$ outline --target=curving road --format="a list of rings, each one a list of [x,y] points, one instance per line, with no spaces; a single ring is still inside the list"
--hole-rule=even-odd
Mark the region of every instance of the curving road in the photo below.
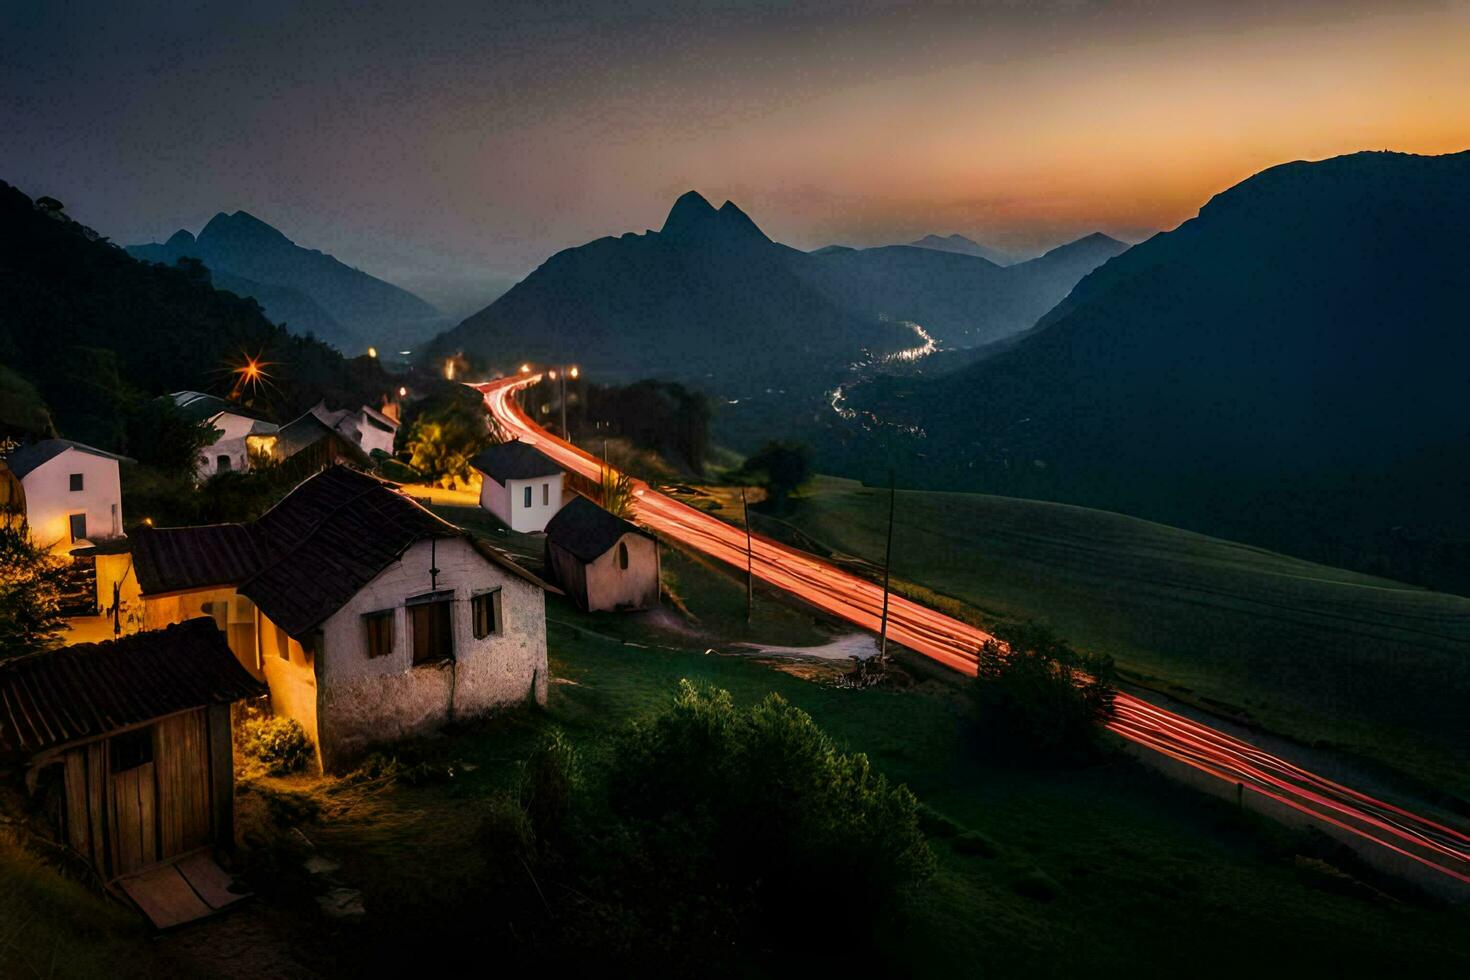
[[[1326,779],[1244,741],[1120,691],[1110,728],[1121,737],[1205,775],[1257,795],[1256,808],[1310,821],[1351,842],[1372,845],[1463,885],[1470,885],[1470,834]],[[810,555],[756,534],[750,562],[758,578],[865,630],[879,630],[883,588]],[[992,637],[979,629],[897,595],[889,595],[889,636],[897,643],[964,674],[975,674],[978,649]],[[635,480],[637,519],[662,535],[744,570],[747,561],[745,532],[655,491]],[[473,385],[482,392],[488,412],[507,432],[535,445],[570,471],[598,481],[602,464],[597,458],[542,429],[523,411],[514,396],[518,390],[540,381],[540,375],[525,374]]]

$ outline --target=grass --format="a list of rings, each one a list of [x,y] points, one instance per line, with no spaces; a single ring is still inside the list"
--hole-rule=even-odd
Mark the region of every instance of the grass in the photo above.
[[[968,737],[962,702],[950,686],[932,683],[901,691],[847,691],[803,681],[749,660],[653,646],[637,648],[555,624],[550,637],[554,683],[546,711],[515,711],[403,750],[437,776],[422,784],[325,782],[305,777],[259,781],[251,790],[256,861],[291,853],[259,886],[285,941],[305,945],[305,963],[331,964],[335,973],[408,956],[424,970],[462,952],[455,943],[440,945],[432,931],[437,905],[478,868],[473,841],[481,800],[514,783],[518,764],[548,725],[559,725],[594,763],[623,725],[668,703],[680,678],[721,686],[746,705],[774,690],[812,714],[846,749],[865,751],[888,776],[908,783],[933,812],[928,822],[941,871],[925,888],[912,921],[878,936],[883,958],[874,969],[914,976],[1159,975],[1187,964],[1191,974],[1395,973],[1408,961],[1427,975],[1459,975],[1470,967],[1466,912],[1388,897],[1317,843],[1175,785],[1121,756],[1096,767],[1072,770],[1022,769],[978,755]],[[311,896],[323,887],[298,868],[302,852],[292,822],[319,853],[341,865],[333,877],[362,892],[367,914],[362,924],[323,930]],[[814,948],[843,941],[841,936],[813,936]],[[569,615],[558,604],[550,613],[560,623]],[[265,818],[274,807],[285,819]]]
[[[1470,799],[1470,730],[1464,708],[1470,701],[1470,600],[1325,566],[1116,514],[1057,504],[964,493],[899,492],[892,568],[896,577],[962,601],[984,622],[1035,619],[1046,622],[1077,645],[1109,654],[1134,678],[1173,696],[1307,742],[1328,745],[1408,775],[1418,783]],[[821,478],[802,496],[785,522],[837,552],[874,562],[882,561],[888,493],[845,480]],[[756,518],[759,529],[783,533],[781,524]]]

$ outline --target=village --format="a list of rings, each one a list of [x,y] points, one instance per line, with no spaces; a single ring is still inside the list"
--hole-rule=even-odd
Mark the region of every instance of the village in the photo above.
[[[332,410],[322,404],[281,426],[231,400],[193,390],[166,396],[183,416],[210,433],[195,465],[197,482],[259,468],[287,475],[288,492],[252,521],[163,527],[132,515],[119,472],[130,459],[78,442],[53,437],[15,446],[0,461],[0,502],[8,526],[66,565],[67,627],[58,647],[0,662],[0,752],[17,768],[29,811],[114,897],[135,907],[157,928],[170,928],[222,911],[242,898],[227,869],[235,843],[235,787],[243,726],[267,719],[300,733],[311,772],[346,774],[373,751],[516,705],[546,705],[549,683],[546,595],[564,596],[582,611],[610,615],[660,604],[660,549],[655,535],[596,503],[597,487],[568,475],[533,445],[514,439],[488,445],[472,457],[468,495],[483,510],[480,524],[543,543],[541,561],[530,561],[433,513],[423,495],[377,474],[394,450],[400,404]]]

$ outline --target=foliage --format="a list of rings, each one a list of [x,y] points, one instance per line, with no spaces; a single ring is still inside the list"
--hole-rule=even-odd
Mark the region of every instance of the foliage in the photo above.
[[[478,394],[471,389],[458,385],[447,385],[417,404],[405,418],[399,436],[403,449],[409,453],[409,465],[423,475],[436,480],[457,479],[468,480],[471,474],[470,460],[492,442],[486,414]]]
[[[487,862],[486,892],[497,905],[485,919],[505,917],[518,940],[634,970],[696,969],[713,948],[792,950],[829,928],[860,936],[902,908],[916,886],[934,870],[934,860],[919,825],[918,803],[911,793],[874,772],[865,756],[842,753],[808,715],[774,694],[748,710],[737,709],[727,691],[697,688],[685,680],[672,705],[621,735],[595,779],[585,778],[577,752],[555,731],[525,764],[517,798],[496,800],[487,810],[481,836]]]
[[[167,397],[132,399],[126,408],[125,435],[122,451],[143,465],[154,467],[166,475],[193,476],[198,458],[204,449],[213,442],[220,432],[203,421],[192,421]]]
[[[61,580],[68,560],[41,548],[32,542],[27,523],[22,519],[7,520],[0,513],[0,657],[12,657],[51,648],[59,643],[61,633],[67,628],[60,606],[62,591]]]
[[[813,475],[813,462],[810,448],[803,444],[789,441],[770,441],[746,460],[740,472],[764,485],[774,505],[778,508],[782,507],[791,493],[811,479]]]
[[[626,438],[639,448],[655,452],[672,462],[683,465],[696,474],[703,472],[709,448],[709,428],[712,411],[708,396],[673,382],[645,380],[626,386],[584,386],[580,411],[583,433],[595,424],[600,434]]]
[[[243,725],[241,751],[247,756],[261,762],[271,775],[283,775],[304,769],[312,757],[312,747],[301,724],[294,719],[266,716],[248,719]]]
[[[4,365],[0,363],[0,438],[28,436],[38,438],[48,438],[56,434],[49,410],[36,387],[28,380]]]
[[[601,506],[610,513],[623,518],[631,518],[634,511],[632,480],[629,475],[608,466],[602,466],[600,476]]]
[[[1007,632],[1008,650],[992,640],[980,650],[977,676],[971,685],[971,696],[982,739],[988,743],[1002,739],[1009,747],[1036,756],[1062,758],[1083,757],[1095,748],[1102,726],[1110,719],[1117,675],[1111,658],[1078,652],[1041,625],[1028,622]]]

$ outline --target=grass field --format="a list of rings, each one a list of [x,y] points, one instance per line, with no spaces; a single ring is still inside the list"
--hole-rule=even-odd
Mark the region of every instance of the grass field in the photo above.
[[[245,797],[258,813],[250,833],[263,867],[287,851],[293,856],[256,882],[272,934],[298,948],[303,963],[349,970],[411,959],[424,970],[465,948],[462,937],[436,935],[435,910],[479,866],[473,843],[481,799],[514,783],[517,765],[548,725],[560,725],[594,762],[624,724],[667,703],[681,677],[726,688],[744,705],[775,691],[809,712],[848,749],[866,751],[882,771],[910,785],[926,804],[968,829],[966,838],[934,837],[941,870],[927,885],[913,921],[878,938],[885,958],[874,970],[910,976],[1176,975],[1182,965],[1195,975],[1394,972],[1408,961],[1425,975],[1455,975],[1470,967],[1466,912],[1395,898],[1319,859],[1314,843],[1160,778],[1123,757],[1080,771],[1019,769],[977,757],[966,733],[962,703],[947,685],[931,684],[908,690],[853,692],[803,681],[747,659],[607,641],[587,631],[554,624],[550,639],[554,683],[547,711],[518,711],[414,746],[406,754],[456,774],[421,786],[323,782],[307,777],[260,781]],[[313,896],[323,887],[299,867],[301,839],[337,867],[332,878],[363,893],[363,922],[323,929]],[[266,810],[280,815],[280,825],[265,834],[257,817]],[[556,601],[549,613],[560,623],[573,616]],[[842,938],[813,936],[815,949]]]
[[[1056,504],[963,493],[899,492],[893,562],[894,576],[962,600],[989,622],[1033,618],[1047,623],[1078,645],[1110,654],[1132,675],[1177,697],[1299,739],[1326,744],[1408,775],[1421,784],[1470,797],[1470,600],[1315,564],[1116,514]],[[819,478],[784,521],[841,554],[882,561],[888,493],[846,480]],[[755,527],[781,535],[784,527],[771,518],[757,518]]]

